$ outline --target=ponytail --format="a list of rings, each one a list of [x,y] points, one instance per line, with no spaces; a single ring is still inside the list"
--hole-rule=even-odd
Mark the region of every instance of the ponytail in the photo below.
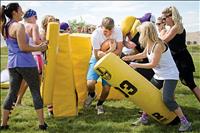
[[[8,17],[10,19],[14,18],[13,17],[12,12],[15,11],[17,12],[19,7],[20,7],[18,3],[9,3],[7,6],[3,5],[1,7],[0,16],[1,14],[0,18],[1,16],[1,26],[0,24],[1,28],[0,26],[1,33],[4,37],[5,38],[7,33],[6,32],[5,23],[6,25],[6,17]]]
[[[5,38],[5,31],[4,28],[5,30],[4,26],[5,28],[6,18],[5,14],[6,10],[6,6],[4,5],[1,6],[0,14],[1,22],[0,29],[1,33]]]

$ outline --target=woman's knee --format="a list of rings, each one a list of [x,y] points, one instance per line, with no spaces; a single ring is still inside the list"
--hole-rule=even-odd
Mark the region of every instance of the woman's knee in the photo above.
[[[43,107],[43,102],[41,96],[38,96],[33,98],[34,106],[36,110],[38,109],[42,109]]]
[[[173,97],[171,98],[167,97],[163,97],[163,101],[164,103],[170,111],[174,111],[178,106],[176,102],[175,102]]]

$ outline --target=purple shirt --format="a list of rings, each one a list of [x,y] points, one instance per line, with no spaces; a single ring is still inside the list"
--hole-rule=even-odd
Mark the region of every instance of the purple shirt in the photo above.
[[[7,39],[6,37],[6,42],[8,49],[8,68],[23,67],[35,67],[37,66],[35,61],[31,52],[25,52],[21,51],[18,45],[17,39],[15,38],[13,38],[8,35]],[[26,35],[26,42],[28,45],[29,40],[28,35]],[[9,23],[8,27],[10,25]]]

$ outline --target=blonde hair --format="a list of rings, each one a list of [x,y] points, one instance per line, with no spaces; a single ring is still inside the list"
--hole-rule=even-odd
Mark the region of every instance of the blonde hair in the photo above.
[[[172,19],[174,22],[174,23],[178,28],[178,33],[182,33],[184,29],[182,21],[182,18],[179,13],[176,7],[175,6],[171,6],[166,8],[162,11],[162,14],[166,14],[164,15],[171,14],[172,15]]]
[[[43,30],[43,34],[42,37],[43,35],[43,40],[46,40],[46,36],[47,28],[49,22],[53,22],[56,21],[54,16],[50,15],[46,15],[41,22],[41,26]]]
[[[163,18],[162,17],[158,17],[156,21],[156,23],[159,22],[163,23]]]
[[[51,15],[46,15],[43,19],[41,23],[42,26],[41,26],[45,32],[47,29],[48,23],[50,22],[54,22],[55,21],[55,17]]]
[[[158,35],[155,25],[151,22],[146,22],[142,23],[139,27],[138,25],[137,29],[138,30],[140,34],[139,41],[142,47],[145,48],[147,43],[149,40],[153,42],[156,42],[161,43],[162,41],[158,36]]]

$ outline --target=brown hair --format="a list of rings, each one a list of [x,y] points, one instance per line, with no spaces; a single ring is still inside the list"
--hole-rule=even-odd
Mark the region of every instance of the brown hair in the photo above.
[[[102,22],[102,26],[106,29],[111,30],[114,26],[114,20],[113,19],[109,17],[104,17],[106,18],[103,18]]]
[[[12,15],[13,11],[16,11],[17,12],[19,7],[21,6],[17,3],[9,3],[7,6],[3,5],[1,7],[0,13],[1,17],[0,15],[1,19],[1,21],[0,28],[2,29],[0,29],[3,36],[6,37],[7,36],[7,32],[5,28],[6,20],[6,16],[10,19],[14,18],[13,17],[13,13]]]

